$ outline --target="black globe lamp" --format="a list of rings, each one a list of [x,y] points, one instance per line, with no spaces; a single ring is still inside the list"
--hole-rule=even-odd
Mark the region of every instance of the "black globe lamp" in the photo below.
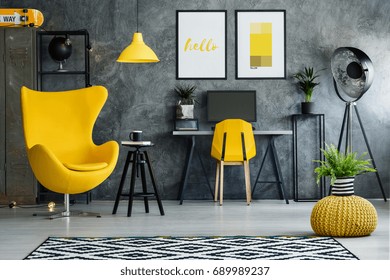
[[[61,72],[68,71],[63,68],[63,65],[70,56],[71,56],[72,52],[72,44],[68,36],[64,37],[55,36],[50,42],[48,48],[49,53],[51,58],[55,61],[59,63],[59,67],[56,71],[63,71]]]

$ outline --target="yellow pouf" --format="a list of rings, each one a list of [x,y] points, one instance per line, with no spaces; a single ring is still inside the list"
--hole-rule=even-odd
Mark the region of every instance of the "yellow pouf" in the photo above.
[[[374,231],[377,225],[377,213],[375,208],[370,202],[363,198],[355,195],[347,196],[338,196],[332,195],[322,199],[316,203],[312,211],[311,218],[311,226],[315,233],[321,236],[348,237],[355,237],[368,235]]]

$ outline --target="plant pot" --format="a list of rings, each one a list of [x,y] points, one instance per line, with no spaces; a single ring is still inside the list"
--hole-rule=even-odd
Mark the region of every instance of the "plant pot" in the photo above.
[[[180,104],[176,105],[176,118],[179,119],[193,119],[194,117],[194,105],[187,105]]]
[[[301,113],[304,114],[313,114],[314,112],[314,103],[312,102],[302,102],[301,105]]]
[[[339,177],[341,178],[337,178],[331,188],[332,195],[339,196],[349,196],[354,194],[354,183],[355,177]]]

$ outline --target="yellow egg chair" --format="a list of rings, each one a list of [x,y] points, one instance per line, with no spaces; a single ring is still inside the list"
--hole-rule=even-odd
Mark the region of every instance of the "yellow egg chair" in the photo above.
[[[253,129],[251,124],[241,119],[227,119],[216,124],[212,144],[211,155],[217,162],[214,200],[218,201],[218,191],[220,204],[221,206],[223,203],[223,197],[224,165],[243,165],[244,169],[246,190],[246,197],[247,205],[249,205],[251,201],[251,190],[250,177],[249,160],[256,156],[256,146],[254,138]]]
[[[95,145],[92,138],[92,133],[95,122],[108,97],[107,89],[102,86],[93,86],[86,88],[66,91],[52,92],[35,91],[26,87],[21,87],[21,101],[22,117],[25,141],[29,163],[36,178],[44,187],[54,192],[64,194],[65,211],[51,218],[60,217],[67,217],[86,213],[71,212],[69,208],[69,195],[84,193],[96,187],[109,177],[116,165],[120,148],[116,141],[109,141],[100,145]]]

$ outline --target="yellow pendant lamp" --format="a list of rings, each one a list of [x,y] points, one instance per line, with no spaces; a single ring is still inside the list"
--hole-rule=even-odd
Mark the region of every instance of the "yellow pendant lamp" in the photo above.
[[[130,45],[125,48],[120,55],[117,60],[117,62],[126,63],[152,63],[159,62],[158,58],[154,51],[144,43],[142,33],[138,32],[138,0],[137,1],[137,32],[133,34],[133,39]]]

